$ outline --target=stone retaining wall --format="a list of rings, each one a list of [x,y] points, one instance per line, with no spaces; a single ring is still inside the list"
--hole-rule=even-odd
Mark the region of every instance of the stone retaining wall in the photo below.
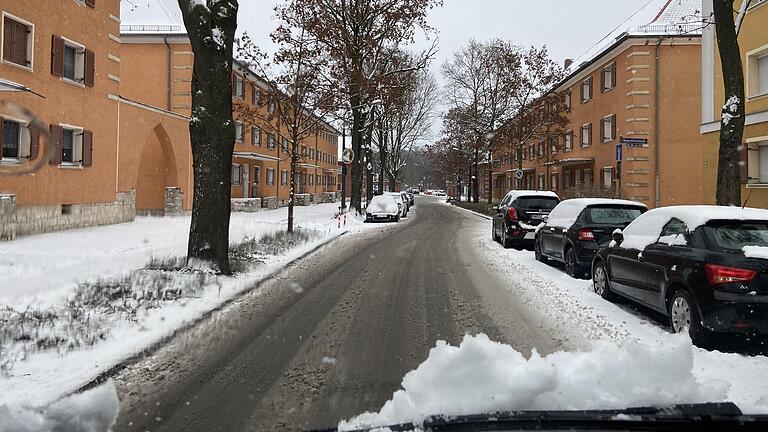
[[[184,214],[183,203],[183,194],[180,188],[176,187],[165,187],[165,195],[164,212],[165,216],[172,215]]]
[[[232,199],[231,208],[231,212],[257,212],[262,210],[262,198],[239,198],[237,199]]]
[[[270,196],[272,197],[263,197],[261,200],[263,209],[264,208],[270,209],[274,209],[278,208],[279,203],[278,201],[278,197],[274,196]]]
[[[295,203],[298,206],[309,206],[311,202],[311,198],[310,194],[296,194],[294,195]]]
[[[0,240],[13,240],[18,236],[111,224],[133,221],[136,215],[135,204],[135,191],[118,193],[115,202],[109,203],[91,203],[85,204],[55,205],[17,206],[15,195],[11,194],[0,195]]]

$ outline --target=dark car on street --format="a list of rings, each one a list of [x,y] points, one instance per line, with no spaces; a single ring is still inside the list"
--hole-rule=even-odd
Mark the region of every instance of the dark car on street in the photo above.
[[[713,334],[722,333],[757,335],[768,335],[768,211],[762,209],[707,206],[675,206],[660,208],[646,212],[621,231],[613,232],[613,241],[596,255],[592,265],[594,291],[609,301],[617,294],[668,316],[673,332],[688,331],[695,344],[708,344]]]
[[[610,242],[612,232],[616,229],[622,229],[647,210],[646,205],[638,202],[615,199],[593,198],[579,198],[561,201],[545,219],[545,224],[536,231],[534,247],[535,257],[538,261],[545,262],[551,260],[564,263],[566,272],[573,278],[588,277],[592,261],[599,248]]]
[[[505,248],[526,246],[533,243],[535,229],[560,201],[556,193],[548,191],[512,190],[506,194],[498,206],[493,207],[495,214],[492,221],[492,238],[502,243]]]

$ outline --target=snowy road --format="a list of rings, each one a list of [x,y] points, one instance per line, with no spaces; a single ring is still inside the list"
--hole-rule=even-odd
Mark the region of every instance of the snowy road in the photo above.
[[[513,299],[472,245],[480,218],[430,197],[420,197],[406,221],[395,227],[346,236],[293,265],[260,288],[244,296],[193,329],[181,333],[152,356],[120,372],[115,379],[122,403],[117,431],[151,430],[186,431],[310,429],[335,426],[339,420],[370,410],[377,410],[399,387],[403,375],[420,364],[438,339],[457,344],[465,333],[483,332],[526,353],[534,347],[543,353],[572,348],[560,339],[556,328],[545,328],[539,315],[533,315]]]

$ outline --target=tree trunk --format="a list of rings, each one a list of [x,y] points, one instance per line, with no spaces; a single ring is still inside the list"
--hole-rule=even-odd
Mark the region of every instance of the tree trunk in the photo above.
[[[362,187],[363,163],[364,155],[362,149],[362,115],[360,107],[360,98],[354,95],[351,99],[353,120],[351,134],[352,147],[354,155],[349,174],[351,177],[350,208],[356,210],[357,214],[362,214]]]
[[[473,203],[479,203],[479,149],[475,147],[473,159],[473,164],[474,172],[472,180],[473,190]]]
[[[391,192],[395,192],[396,190],[397,171],[391,171],[388,173],[389,179],[389,191]]]
[[[237,23],[237,0],[225,5],[219,4],[208,8],[198,4],[193,9],[190,0],[178,0],[194,55],[191,90],[193,119],[189,125],[194,177],[194,190],[187,258],[188,265],[197,266],[204,263],[221,273],[230,274],[228,254],[229,246],[228,240],[231,206],[231,168],[235,137],[235,128],[232,113],[232,45]],[[221,37],[212,38],[212,28],[221,29]]]
[[[386,165],[387,167],[387,161],[386,144],[387,134],[385,134],[382,127],[379,132],[379,160],[380,170],[378,182],[378,192],[381,193],[384,191],[384,177],[387,172]]]
[[[294,214],[295,198],[296,178],[298,163],[298,156],[297,152],[298,148],[298,143],[294,138],[292,141],[291,151],[290,158],[291,156],[290,165],[290,187],[289,192],[288,215],[287,232],[292,234],[294,226]]]
[[[742,63],[733,14],[733,0],[714,0],[713,5],[718,48],[721,60],[724,85],[725,100],[721,115],[720,140],[718,164],[716,201],[718,205],[741,205],[741,188],[740,167],[739,154],[742,145],[743,131],[745,122],[744,89],[744,81]]]
[[[489,156],[488,161],[489,159],[488,168],[488,203],[492,205],[493,199],[493,166],[491,158]]]
[[[368,128],[365,134],[363,143],[366,153],[366,164],[365,168],[366,180],[366,205],[369,203],[373,196],[373,155],[371,143],[372,133],[371,128]],[[365,118],[365,123],[369,122],[369,118]]]

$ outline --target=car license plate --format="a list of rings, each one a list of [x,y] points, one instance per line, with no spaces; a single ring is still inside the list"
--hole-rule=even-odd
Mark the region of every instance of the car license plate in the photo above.
[[[532,240],[535,239],[535,232],[529,232],[525,234],[524,239],[528,239]]]

